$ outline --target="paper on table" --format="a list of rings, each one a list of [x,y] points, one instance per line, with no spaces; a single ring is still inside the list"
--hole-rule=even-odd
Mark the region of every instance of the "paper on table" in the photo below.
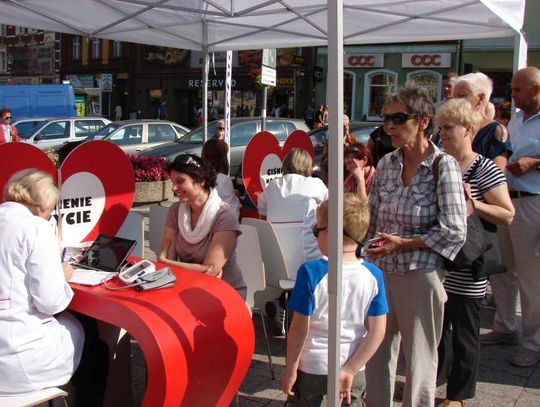
[[[111,272],[91,270],[80,268],[75,267],[74,270],[73,275],[69,282],[84,285],[95,286],[100,284],[104,281],[108,280],[114,277],[117,273],[111,273]]]

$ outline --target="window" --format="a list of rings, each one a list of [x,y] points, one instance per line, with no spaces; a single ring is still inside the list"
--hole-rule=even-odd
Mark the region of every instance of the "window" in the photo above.
[[[72,36],[72,59],[75,60],[80,60],[81,56],[81,38],[78,36]]]
[[[122,42],[118,41],[113,41],[113,58],[118,58],[122,57]]]
[[[16,27],[16,34],[19,35],[25,35],[31,33],[36,33],[39,31],[36,29],[24,27]]]
[[[241,146],[245,146],[249,141],[257,132],[257,122],[248,122],[246,123],[242,123],[232,126],[231,127],[231,147]],[[268,129],[268,122],[267,124],[267,131]]]
[[[7,71],[7,53],[5,49],[0,49],[0,72],[4,72]]]
[[[112,142],[117,145],[125,145],[138,144],[142,143],[142,125],[133,125],[131,126],[127,126],[121,129],[120,129],[109,138],[108,137],[108,141]]]
[[[48,125],[41,130],[39,134],[41,140],[52,140],[69,138],[70,130],[70,121],[60,121],[58,122],[54,122]]]
[[[173,125],[174,128],[178,134],[178,137],[183,135],[187,133],[187,131],[181,127],[179,126]]]
[[[98,38],[92,38],[91,41],[92,46],[91,49],[91,58],[94,59],[98,59],[100,56],[100,39]]]
[[[434,71],[426,70],[417,70],[407,74],[407,81],[413,81],[421,88],[427,92],[427,94],[431,96],[434,103],[441,100],[442,76],[440,73]]]
[[[148,143],[154,143],[159,142],[172,141],[176,138],[176,134],[173,129],[169,124],[148,124]]]
[[[0,36],[6,36],[7,34],[7,25],[3,24],[1,24],[0,27]]]
[[[75,120],[75,137],[86,137],[90,135],[95,133],[103,127],[104,127],[104,123],[100,120]]]
[[[268,121],[266,124],[266,130],[270,132],[275,136],[277,140],[282,141],[284,141],[287,137],[288,133],[286,127],[286,123],[279,121]]]
[[[396,89],[398,77],[397,73],[389,70],[377,70],[375,71],[371,71],[365,74],[364,103],[363,113],[367,118],[367,120],[380,120],[381,110],[386,99],[386,97]]]

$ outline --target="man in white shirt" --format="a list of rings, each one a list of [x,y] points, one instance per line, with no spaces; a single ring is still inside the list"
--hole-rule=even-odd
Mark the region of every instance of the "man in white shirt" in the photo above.
[[[512,145],[512,154],[509,158],[506,173],[510,194],[516,213],[512,224],[508,227],[500,226],[499,232],[504,263],[508,268],[508,273],[490,276],[497,309],[494,322],[494,331],[481,337],[481,341],[484,345],[495,344],[515,344],[518,340],[519,321],[516,315],[516,305],[518,289],[520,294],[522,315],[522,328],[521,349],[514,354],[511,360],[512,364],[519,367],[527,367],[535,365],[540,359],[540,178],[540,145],[538,141],[540,133],[540,69],[533,67],[527,67],[516,72],[511,80],[512,97],[517,108],[521,109],[509,124],[510,141]]]

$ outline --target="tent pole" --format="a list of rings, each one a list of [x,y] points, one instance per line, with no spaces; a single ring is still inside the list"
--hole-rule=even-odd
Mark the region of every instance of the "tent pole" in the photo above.
[[[266,85],[262,85],[263,89],[262,90],[261,113],[261,130],[265,130],[266,128],[267,107],[267,87]]]
[[[207,22],[203,21],[202,25],[203,33],[203,46],[204,66],[202,76],[203,85],[202,94],[202,102],[201,100],[203,111],[203,142],[207,141],[208,123],[208,84],[209,62],[208,44],[207,31]]]
[[[523,68],[527,66],[527,52],[528,46],[526,40],[521,32],[517,32],[514,37],[514,43],[513,66],[513,71],[514,73],[518,70]],[[512,119],[515,116],[516,110],[515,104],[512,99],[512,110],[511,115]]]
[[[343,230],[343,73],[343,0],[328,1],[328,72],[327,81],[328,85],[329,123],[328,137],[329,155],[329,241],[329,273],[328,278],[329,312],[328,386],[327,391],[328,406],[333,407],[339,406],[339,387],[341,316],[341,297]]]
[[[232,51],[227,51],[226,56],[226,71],[225,92],[225,96],[224,100],[225,106],[224,113],[225,135],[225,142],[230,146],[230,130],[231,108],[231,96],[232,74]],[[227,151],[227,159],[230,164],[230,148]]]

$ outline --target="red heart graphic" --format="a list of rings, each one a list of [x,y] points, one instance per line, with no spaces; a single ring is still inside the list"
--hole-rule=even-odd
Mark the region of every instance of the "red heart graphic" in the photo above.
[[[295,130],[287,138],[282,148],[273,134],[267,131],[262,131],[256,134],[247,144],[242,163],[243,182],[247,193],[252,202],[256,205],[257,201],[257,193],[262,192],[263,188],[261,182],[261,177],[267,175],[261,173],[265,160],[269,160],[276,164],[273,168],[267,170],[271,172],[281,170],[281,162],[289,150],[296,147],[306,150],[314,160],[314,149],[311,141],[307,133],[302,130]]]
[[[100,233],[112,235],[116,234],[126,219],[133,201],[135,188],[133,170],[130,162],[125,154],[119,147],[112,143],[100,140],[82,143],[69,154],[64,161],[60,170],[63,184],[67,182],[71,176],[83,172],[93,174],[102,184],[105,196],[105,202],[102,214],[91,231],[86,236],[82,241],[94,240]],[[61,213],[67,214],[64,208]],[[80,196],[85,196],[83,191]]]
[[[93,227],[81,241],[94,240],[99,233],[115,235],[123,224],[129,212],[134,196],[134,179],[132,167],[124,152],[117,146],[111,143],[103,141],[90,141],[77,146],[65,159],[60,169],[62,185],[66,183],[71,176],[88,173],[98,181],[104,193],[104,200],[103,211]],[[8,179],[16,172],[27,168],[37,168],[52,175],[58,184],[58,172],[52,162],[46,154],[34,146],[24,143],[7,143],[0,145],[0,156],[9,158],[0,160],[0,188],[2,191]],[[70,211],[63,208],[62,212],[65,216]],[[85,197],[85,191],[80,191],[80,196]]]
[[[29,168],[35,168],[52,175],[56,183],[58,177],[57,170],[53,163],[44,152],[31,144],[23,143],[5,143],[0,145],[0,177],[0,191],[3,191],[5,185],[11,176],[18,171]],[[0,203],[3,203],[3,194],[0,192]]]

